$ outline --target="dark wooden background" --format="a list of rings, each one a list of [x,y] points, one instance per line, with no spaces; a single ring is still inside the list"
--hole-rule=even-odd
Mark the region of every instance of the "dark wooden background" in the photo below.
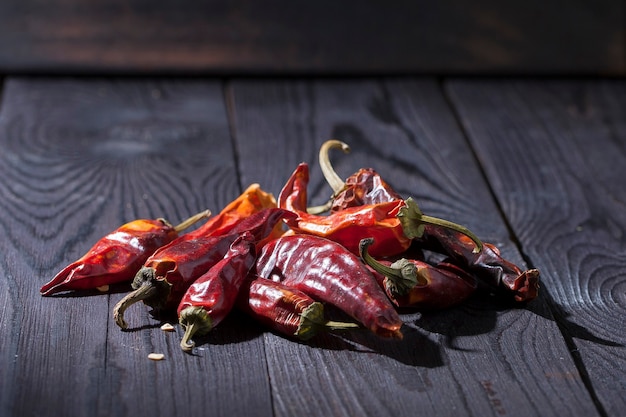
[[[398,2],[347,1],[287,2],[143,1],[7,0],[0,7],[0,416],[239,416],[288,417],[417,416],[623,417],[626,413],[626,95],[625,8],[623,1],[556,1]],[[400,342],[382,341],[368,334],[323,335],[307,343],[294,342],[267,331],[236,311],[200,343],[193,356],[180,352],[181,330],[165,334],[143,304],[127,310],[131,331],[121,332],[111,320],[111,309],[129,288],[119,285],[110,292],[41,297],[38,288],[110,230],[137,217],[164,217],[174,222],[203,209],[219,210],[253,181],[276,195],[299,161],[311,164],[310,200],[314,205],[324,202],[330,192],[316,166],[317,148],[330,137],[350,143],[352,154],[332,156],[338,172],[345,177],[364,165],[375,168],[405,196],[415,196],[425,213],[462,222],[521,266],[539,268],[543,276],[539,298],[519,309],[480,295],[453,309],[434,313],[403,312],[405,339]],[[146,357],[151,352],[165,353],[164,361],[154,362]]]
[[[0,3],[0,72],[75,73],[178,73],[247,74],[270,73],[279,75],[321,73],[346,74],[381,73],[476,74],[626,75],[626,10],[623,0],[539,0],[511,1],[481,0],[469,2],[416,0],[387,2],[356,0],[330,1],[326,0],[308,1],[270,0],[266,1],[122,0],[6,0]]]

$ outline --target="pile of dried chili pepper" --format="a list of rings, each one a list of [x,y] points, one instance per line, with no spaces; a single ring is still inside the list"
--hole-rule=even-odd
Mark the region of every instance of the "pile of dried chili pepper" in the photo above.
[[[424,224],[421,233],[414,235],[415,242],[421,249],[433,251],[448,256],[445,264],[452,265],[457,269],[474,276],[484,287],[502,297],[521,303],[527,302],[537,297],[539,286],[539,271],[535,269],[524,270],[510,261],[502,257],[498,248],[492,243],[483,243],[480,251],[476,251],[476,240],[469,234],[462,231],[430,224]],[[319,163],[325,178],[333,190],[333,194],[330,200],[324,207],[332,213],[346,213],[360,207],[387,202],[402,201],[400,196],[373,168],[362,168],[343,181],[336,173],[331,164],[328,153],[332,149],[341,149],[346,153],[350,149],[348,145],[338,140],[329,140],[322,145],[319,154]],[[369,254],[376,256],[372,247]]]
[[[327,154],[332,148],[349,152],[349,145],[333,139],[324,143],[319,152],[320,167],[334,193],[326,205],[308,207],[307,194],[309,167],[304,163],[299,164],[285,183],[277,200],[254,183],[212,218],[207,210],[174,227],[164,220],[137,220],[126,224],[101,239],[80,259],[66,267],[40,289],[43,296],[62,291],[82,291],[127,281],[134,288],[113,307],[114,322],[122,329],[129,327],[123,315],[128,307],[141,301],[157,314],[163,311],[175,312],[184,332],[179,344],[184,352],[192,351],[198,339],[221,323],[234,308],[240,309],[274,332],[292,339],[307,340],[322,331],[366,330],[379,337],[402,340],[403,321],[398,309],[438,310],[460,304],[481,288],[485,287],[517,303],[528,302],[537,296],[539,273],[536,269],[524,270],[501,256],[497,246],[482,241],[466,227],[447,220],[424,215],[413,198],[404,199],[373,168],[362,168],[344,181],[334,171]],[[326,311],[335,309],[350,318],[344,322],[329,320]],[[436,262],[424,258],[424,251],[436,252],[445,258]],[[205,217],[205,222],[192,231],[181,232]]]

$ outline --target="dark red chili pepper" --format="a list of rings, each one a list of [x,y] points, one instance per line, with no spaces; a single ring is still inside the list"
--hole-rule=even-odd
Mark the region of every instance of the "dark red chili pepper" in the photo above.
[[[256,260],[255,247],[256,239],[250,232],[244,232],[234,240],[224,257],[206,272],[194,281],[185,293],[180,302],[177,311],[180,325],[185,331],[180,343],[182,350],[188,352],[192,350],[195,344],[191,339],[196,335],[204,335],[217,326],[228,314],[234,306],[240,289]]]
[[[271,241],[262,247],[257,260],[255,271],[258,277],[280,282],[290,287],[301,291],[319,301],[333,305],[346,313],[376,334],[383,337],[402,338],[401,330],[402,322],[394,307],[376,281],[373,275],[358,257],[336,242],[318,236],[297,234],[284,236]]]
[[[420,241],[422,246],[427,249],[447,254],[453,262],[476,276],[480,282],[502,297],[509,298],[516,302],[526,302],[536,298],[538,294],[540,274],[538,269],[523,270],[513,263],[503,258],[495,244],[485,243],[481,252],[477,254],[471,251],[471,244],[463,235],[427,227]]]
[[[350,147],[346,143],[336,140],[329,140],[322,145],[319,152],[319,164],[324,176],[326,180],[333,190],[333,195],[327,204],[316,208],[308,208],[309,212],[318,213],[329,210],[334,211],[339,211],[345,208],[373,204],[377,204],[390,201],[401,200],[401,196],[375,171],[371,168],[362,168],[350,176],[344,181],[339,177],[332,166],[328,153],[330,149],[341,149],[346,153],[350,152]]]
[[[179,233],[198,221],[209,216],[211,212],[207,210],[193,216],[174,227],[164,219],[139,219],[125,224],[102,238],[79,259],[64,268],[51,280],[40,288],[40,293],[45,296],[51,295],[62,291],[95,289],[122,282],[131,281],[137,271],[150,255],[159,248],[169,243],[178,237]]]
[[[354,329],[361,327],[355,323],[341,322],[326,320],[324,316],[324,306],[303,292],[279,282],[261,278],[248,279],[240,291],[237,302],[239,308],[266,326],[286,336],[296,338],[300,340],[308,340],[316,335],[321,331]]]
[[[435,266],[421,260],[401,258],[395,261],[374,259],[367,251],[368,246],[373,243],[373,239],[363,239],[360,244],[361,259],[374,271],[374,275],[387,294],[398,307],[409,307],[428,310],[444,309],[460,303],[474,293],[477,287],[477,279],[457,266],[444,262],[439,263]]]
[[[140,301],[156,310],[176,308],[185,292],[194,281],[223,258],[230,246],[241,233],[248,231],[259,241],[267,237],[281,220],[293,216],[291,212],[278,208],[268,208],[255,213],[239,222],[226,234],[202,236],[196,236],[184,235],[158,250],[145,262],[143,267],[137,273],[132,284],[134,290],[116,304],[113,315],[116,323],[122,328],[126,328],[127,324],[124,320],[123,314],[130,305]]]
[[[413,239],[419,237],[423,232],[425,224],[432,224],[440,227],[451,228],[469,236],[475,241],[477,251],[480,250],[481,241],[464,227],[445,220],[423,215],[414,201],[410,198],[405,201],[398,200],[352,207],[324,216],[307,213],[307,189],[309,178],[309,172],[307,163],[301,163],[293,173],[281,191],[279,198],[279,206],[297,213],[298,217],[287,221],[288,225],[296,232],[324,237],[339,243],[355,254],[359,254],[359,243],[363,238],[374,237],[375,242],[370,250],[373,256],[380,257],[397,255],[408,249]]]
[[[461,232],[425,224],[422,235],[417,236],[417,243],[423,248],[449,255],[456,265],[475,274],[482,284],[517,302],[526,302],[536,297],[538,293],[540,274],[537,269],[523,270],[516,265],[502,257],[497,247],[493,244],[485,243],[482,251],[477,252],[473,242]],[[328,157],[328,149],[341,148],[345,150],[348,145],[339,141],[330,141],[320,147],[320,165],[327,181],[334,191],[333,199],[326,205],[332,213],[352,210],[362,204],[366,204],[376,201],[401,201],[401,196],[373,170],[363,169],[349,177],[344,183],[334,170]]]

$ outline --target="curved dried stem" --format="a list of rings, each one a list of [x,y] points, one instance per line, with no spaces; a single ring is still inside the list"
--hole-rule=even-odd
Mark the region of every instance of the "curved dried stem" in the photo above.
[[[339,140],[332,139],[323,143],[319,152],[319,164],[323,174],[327,182],[331,187],[335,195],[342,191],[345,186],[345,182],[335,171],[330,162],[329,153],[329,149],[340,149],[346,154],[350,152],[350,146]]]
[[[207,210],[203,211],[192,216],[186,219],[176,226],[174,228],[177,233],[179,233],[184,230],[191,226],[202,219],[207,218],[211,215],[211,211],[207,209]]]

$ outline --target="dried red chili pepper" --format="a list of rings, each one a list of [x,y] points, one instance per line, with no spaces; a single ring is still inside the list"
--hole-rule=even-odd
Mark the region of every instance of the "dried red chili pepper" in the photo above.
[[[302,340],[308,340],[322,331],[345,330],[361,327],[355,323],[333,321],[325,319],[323,304],[315,300],[303,292],[279,282],[261,278],[248,279],[241,289],[238,297],[237,304],[240,309],[271,329],[284,335]]]
[[[233,228],[243,219],[266,208],[273,208],[277,207],[276,200],[272,194],[262,190],[259,184],[255,183],[249,186],[244,192],[226,206],[217,214],[197,229],[189,233],[189,237],[227,234]]]
[[[176,308],[185,292],[194,281],[223,258],[230,246],[241,233],[248,231],[259,241],[267,237],[281,220],[293,216],[291,212],[278,208],[268,208],[253,214],[237,223],[227,234],[200,236],[186,234],[158,250],[145,262],[143,267],[137,273],[132,284],[134,290],[116,304],[113,315],[116,323],[122,328],[126,328],[127,324],[123,316],[126,309],[130,306],[140,301],[156,310]]]
[[[355,254],[359,253],[359,243],[362,238],[375,237],[375,242],[370,250],[373,256],[381,257],[398,255],[408,249],[414,239],[421,236],[427,223],[438,227],[451,228],[470,237],[475,243],[477,252],[481,247],[481,242],[472,232],[462,226],[445,220],[423,215],[412,198],[352,207],[324,216],[307,213],[307,188],[309,180],[309,172],[307,163],[300,163],[281,191],[279,198],[279,206],[297,213],[299,217],[286,221],[295,232],[314,235],[327,238],[343,245]]]
[[[137,271],[150,255],[159,248],[169,243],[178,237],[181,232],[201,219],[207,218],[210,214],[208,210],[193,216],[174,227],[164,219],[138,219],[125,224],[100,239],[80,258],[56,274],[54,278],[40,288],[40,293],[45,296],[51,295],[62,291],[95,289],[114,284],[131,281]]]
[[[516,265],[502,257],[497,247],[489,243],[485,243],[482,250],[477,253],[473,241],[461,232],[425,224],[422,235],[417,236],[417,242],[423,248],[449,255],[456,265],[475,274],[482,284],[518,302],[526,302],[536,297],[538,293],[540,274],[536,268],[524,271]],[[333,213],[348,210],[376,201],[401,201],[401,197],[372,169],[363,169],[352,175],[343,183],[332,167],[328,155],[328,149],[348,147],[338,141],[331,141],[320,149],[320,162],[325,178],[334,191],[332,201],[327,205]]]
[[[335,306],[381,337],[402,338],[401,330],[402,322],[395,309],[368,269],[357,256],[338,243],[318,236],[295,234],[281,237],[269,242],[260,250],[254,271],[259,277],[279,282],[303,292],[315,299]]]
[[[537,297],[539,288],[540,273],[538,269],[523,270],[515,264],[503,258],[499,250],[494,244],[484,243],[483,250],[477,254],[473,253],[470,249],[471,244],[464,236],[447,231],[438,230],[426,227],[424,234],[420,240],[422,247],[448,255],[454,263],[466,270],[473,273],[485,286],[499,295],[519,303],[527,302]]]
[[[329,202],[315,211],[320,211],[324,208],[327,210],[338,211],[344,208],[371,204],[375,204],[402,199],[399,193],[394,190],[373,168],[361,168],[355,173],[348,177],[345,181],[340,178],[332,166],[328,153],[332,149],[341,149],[347,154],[350,150],[349,145],[343,142],[336,140],[329,140],[322,145],[319,152],[319,164],[324,176],[326,180],[333,190],[333,194]]]
[[[244,232],[233,241],[224,257],[191,284],[180,301],[177,311],[180,325],[185,331],[180,343],[181,349],[187,352],[191,351],[195,345],[192,339],[195,335],[200,336],[206,334],[218,325],[234,307],[239,291],[256,259],[255,248],[256,239],[250,232]]]
[[[373,239],[363,239],[360,244],[360,252],[362,260],[374,271],[374,275],[392,301],[399,307],[409,307],[428,310],[444,309],[460,303],[473,294],[477,288],[477,279],[457,266],[444,262],[433,265],[421,260],[401,258],[395,261],[385,260],[376,260],[368,253],[367,248],[373,243]]]

